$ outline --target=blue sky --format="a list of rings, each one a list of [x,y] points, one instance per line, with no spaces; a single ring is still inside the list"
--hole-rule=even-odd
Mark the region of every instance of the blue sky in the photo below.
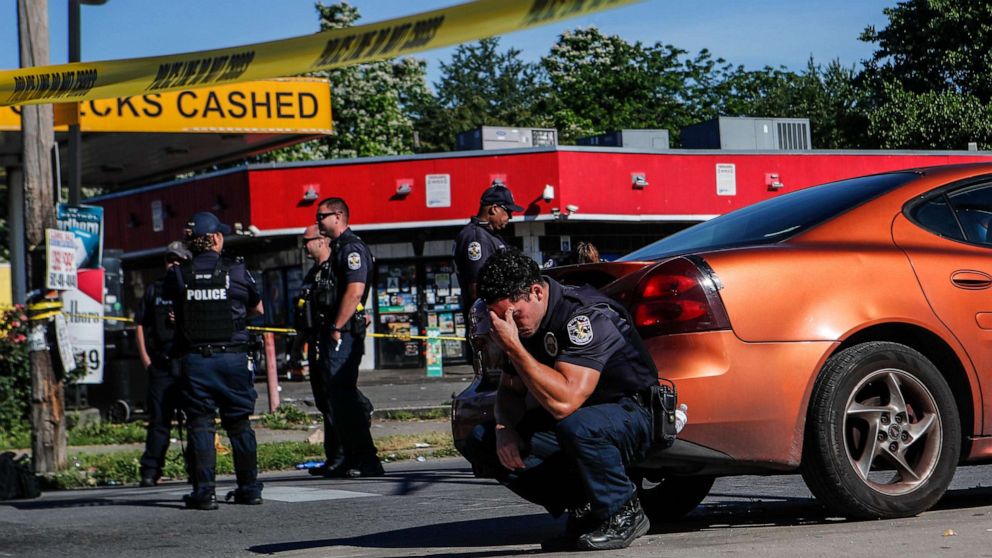
[[[580,26],[595,26],[608,34],[618,34],[630,41],[669,43],[693,53],[705,48],[730,62],[752,68],[783,65],[794,70],[802,70],[811,54],[821,64],[836,59],[849,66],[869,57],[874,48],[857,40],[859,34],[869,23],[883,28],[887,20],[882,8],[895,5],[895,0],[694,0],[645,0],[635,5],[504,36],[501,45],[521,49],[526,60],[536,60],[546,54],[560,32]],[[82,6],[82,60],[101,60],[156,55],[232,46],[309,34],[319,29],[313,0],[109,0],[102,6]],[[372,22],[457,4],[460,0],[352,0],[362,13],[362,22]],[[0,70],[18,67],[17,51],[16,0],[0,0]],[[67,0],[48,0],[52,63],[67,62]],[[451,48],[425,52],[418,56],[428,60],[430,81],[438,79],[440,62],[450,59]]]

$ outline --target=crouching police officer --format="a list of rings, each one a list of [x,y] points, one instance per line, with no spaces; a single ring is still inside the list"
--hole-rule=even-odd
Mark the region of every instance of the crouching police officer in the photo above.
[[[318,346],[320,364],[318,368],[325,377],[324,381],[333,418],[344,452],[344,462],[339,466],[321,473],[331,477],[380,477],[384,472],[370,433],[372,404],[357,387],[359,365],[364,352],[364,342],[367,323],[363,305],[371,287],[373,259],[368,247],[349,227],[349,208],[342,198],[327,198],[319,203],[316,216],[316,221],[322,235],[331,239],[331,269],[336,287],[334,309],[329,313],[330,319],[320,328]]]
[[[150,284],[145,292],[135,318],[137,324],[136,341],[141,363],[149,374],[147,405],[149,414],[145,450],[140,460],[140,486],[145,487],[155,486],[161,477],[167,450],[169,446],[171,424],[181,406],[181,387],[178,381],[178,368],[170,357],[175,329],[172,300],[163,296],[164,277]],[[165,263],[166,272],[172,267],[190,259],[191,254],[181,241],[175,241],[167,245]]]
[[[591,287],[573,288],[541,275],[537,264],[519,251],[512,249],[495,253],[480,271],[479,293],[488,310],[488,316],[473,313],[477,332],[490,328],[489,336],[504,350],[514,369],[503,372],[496,395],[495,422],[477,426],[466,452],[477,476],[493,476],[523,498],[547,508],[554,516],[569,512],[565,535],[543,542],[545,550],[598,550],[623,548],[648,531],[649,523],[638,501],[636,487],[627,474],[627,466],[645,456],[651,442],[651,416],[646,395],[659,379],[639,347],[626,310]]]
[[[187,224],[185,240],[193,255],[192,261],[171,268],[165,282],[165,292],[174,302],[178,336],[174,352],[180,356],[189,449],[189,466],[193,490],[184,500],[187,508],[205,510],[217,509],[215,493],[215,473],[216,459],[214,417],[219,407],[221,422],[231,441],[237,489],[228,495],[237,504],[261,504],[262,483],[257,480],[256,438],[249,421],[257,395],[253,386],[253,372],[248,368],[246,319],[262,314],[262,304],[255,282],[242,263],[221,256],[225,235],[232,231],[210,212],[194,214]]]
[[[307,360],[309,368],[309,378],[315,403],[323,418],[325,462],[323,466],[309,469],[310,475],[323,476],[336,469],[343,463],[343,451],[330,406],[327,382],[330,377],[329,359],[320,359],[317,351],[319,331],[333,317],[331,313],[335,308],[336,288],[331,268],[330,239],[321,235],[317,224],[307,226],[302,237],[303,246],[308,258],[315,262],[304,278],[296,304],[295,324],[298,334],[294,342],[294,352],[301,352],[300,348],[305,343],[307,347]]]

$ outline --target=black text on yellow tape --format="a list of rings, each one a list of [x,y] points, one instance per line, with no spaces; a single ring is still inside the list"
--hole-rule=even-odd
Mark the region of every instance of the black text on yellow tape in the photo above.
[[[180,89],[296,75],[399,56],[502,34],[632,3],[639,0],[478,0],[473,2],[411,16],[351,28],[330,30],[307,36],[229,48],[174,55],[96,62],[88,62],[0,71],[0,105],[37,104],[132,96]]]

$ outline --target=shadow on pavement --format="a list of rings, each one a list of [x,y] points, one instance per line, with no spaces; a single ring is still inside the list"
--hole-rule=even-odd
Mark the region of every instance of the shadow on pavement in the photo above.
[[[483,519],[436,524],[395,530],[347,538],[325,539],[268,544],[249,547],[249,551],[261,554],[276,554],[285,552],[341,546],[407,549],[415,548],[428,549],[432,548],[448,550],[454,548],[506,547],[524,545],[534,545],[534,552],[538,552],[540,541],[558,532],[562,527],[546,513],[491,519]],[[503,550],[494,549],[460,552],[439,552],[436,554],[451,558],[481,558],[532,553],[516,548]]]

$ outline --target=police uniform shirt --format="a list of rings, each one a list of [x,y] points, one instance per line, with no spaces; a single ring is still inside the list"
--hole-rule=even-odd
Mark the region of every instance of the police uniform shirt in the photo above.
[[[553,368],[558,361],[598,370],[601,375],[596,387],[584,405],[615,402],[624,396],[642,391],[659,382],[654,366],[648,363],[630,339],[631,335],[636,335],[626,317],[613,307],[615,303],[591,287],[565,287],[553,279],[544,277],[549,286],[548,310],[534,336],[522,340],[525,348],[541,363]]]
[[[492,231],[488,224],[480,220],[476,217],[472,217],[467,225],[461,229],[456,237],[455,250],[455,261],[457,269],[459,282],[464,290],[468,284],[478,282],[478,275],[483,265],[492,254],[506,248],[504,241]]]
[[[322,262],[313,264],[305,275],[300,287],[300,290],[295,300],[296,304],[296,311],[294,319],[297,322],[293,325],[300,331],[306,330],[306,317],[303,313],[307,307],[305,297],[312,296],[312,291],[316,287],[318,280],[330,273],[330,267],[331,263],[329,259]]]
[[[366,244],[348,227],[332,244],[332,250],[331,265],[338,291],[337,301],[341,301],[348,284],[353,283],[365,283],[365,290],[361,303],[365,303],[364,297],[368,292],[371,286],[371,278],[373,258]]]
[[[236,324],[244,324],[247,316],[246,308],[255,308],[261,300],[256,282],[242,261],[228,260],[230,266],[228,295],[231,301],[232,316]],[[165,296],[175,302],[179,302],[185,287],[182,271],[182,266],[171,267],[165,281]],[[221,255],[214,251],[210,250],[194,256],[192,263],[193,270],[197,273],[211,273],[216,267]],[[246,343],[250,340],[246,327],[236,328],[231,339],[231,344]],[[177,304],[177,311],[182,306]]]
[[[135,322],[143,327],[146,346],[150,356],[154,357],[167,355],[171,349],[174,330],[170,330],[166,336],[167,340],[163,342],[162,337],[163,332],[158,331],[160,325],[156,323],[156,309],[160,307],[167,307],[170,311],[173,305],[172,300],[165,298],[163,291],[164,279],[160,279],[153,282],[145,291],[135,315]]]

